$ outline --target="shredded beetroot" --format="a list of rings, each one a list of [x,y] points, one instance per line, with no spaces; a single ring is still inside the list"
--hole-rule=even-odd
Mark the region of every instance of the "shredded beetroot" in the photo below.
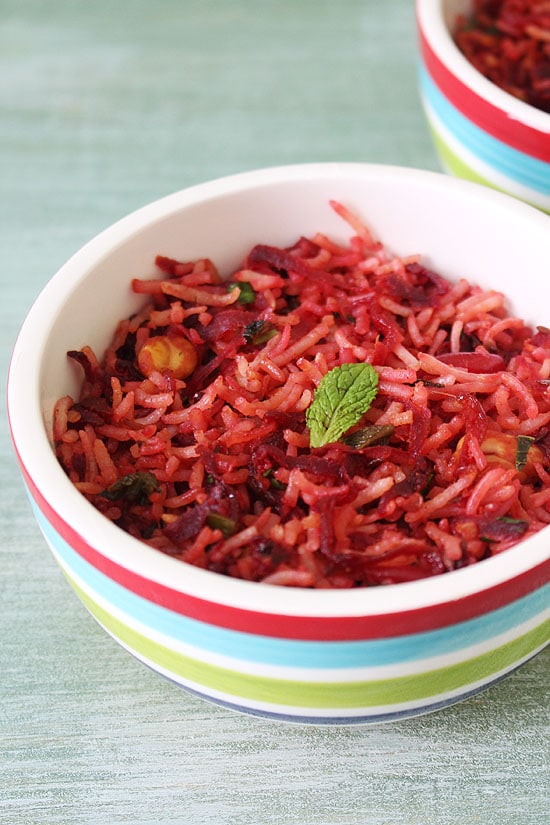
[[[101,363],[88,347],[68,355],[82,367],[84,380],[79,399],[61,398],[55,406],[54,434],[57,456],[71,480],[96,508],[124,530],[162,552],[220,574],[272,584],[317,588],[345,588],[400,583],[438,575],[498,554],[550,523],[550,330],[540,327],[535,331],[507,312],[504,295],[461,280],[454,284],[423,266],[417,255],[402,259],[390,254],[348,210],[334,202],[333,207],[353,228],[349,244],[341,247],[320,233],[285,249],[256,245],[224,285],[212,261],[179,262],[159,256],[157,277],[132,283],[148,302],[140,313],[120,323]],[[329,370],[350,363],[369,363],[378,372],[378,392],[369,409],[338,441],[312,450],[305,418],[316,389]]]
[[[472,15],[458,18],[455,35],[456,43],[467,58],[478,71],[501,88],[527,103],[546,112],[550,112],[550,3],[546,0],[474,0]]]
[[[502,356],[498,354],[478,351],[476,352],[461,352],[443,353],[438,356],[443,363],[478,373],[495,373],[505,368],[505,362]]]

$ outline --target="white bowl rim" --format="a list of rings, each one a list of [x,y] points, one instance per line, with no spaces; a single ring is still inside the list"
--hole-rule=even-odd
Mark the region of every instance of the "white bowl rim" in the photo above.
[[[470,89],[483,99],[508,115],[511,120],[521,122],[550,136],[550,114],[543,111],[515,97],[499,87],[479,72],[467,59],[456,45],[444,20],[443,9],[444,0],[416,0],[416,12],[420,28],[429,44],[441,62],[462,84]]]
[[[337,590],[304,590],[239,580],[198,568],[168,556],[131,537],[99,513],[73,486],[61,468],[50,446],[42,415],[39,383],[41,343],[45,343],[55,315],[55,307],[61,304],[68,284],[75,285],[119,242],[129,239],[147,225],[154,223],[178,209],[224,195],[276,182],[338,178],[343,172],[362,176],[366,179],[389,179],[393,176],[421,182],[425,186],[455,190],[513,212],[516,218],[540,224],[541,231],[548,232],[548,217],[538,210],[504,194],[472,182],[449,177],[441,173],[398,166],[348,162],[320,162],[265,168],[235,174],[189,187],[154,201],[117,221],[85,244],[62,266],[41,291],[24,320],[14,346],[8,376],[7,399],[12,439],[19,457],[33,482],[58,516],[95,550],[116,564],[171,589],[208,601],[240,609],[280,615],[328,617],[349,617],[404,612],[456,601],[502,584],[546,562],[550,557],[550,542],[539,533],[500,555],[448,574],[418,581],[380,587]]]

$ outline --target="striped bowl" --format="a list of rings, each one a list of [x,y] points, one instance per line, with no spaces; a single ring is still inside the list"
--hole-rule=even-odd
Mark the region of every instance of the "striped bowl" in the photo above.
[[[469,12],[473,5],[472,0],[416,0],[416,14],[420,53],[419,68],[419,82],[421,98],[436,149],[443,167],[448,173],[494,187],[550,212],[550,115],[512,96],[481,75],[460,52],[451,35],[457,14]]]
[[[66,351],[88,344],[101,354],[118,319],[136,311],[140,299],[129,290],[131,277],[149,277],[156,253],[183,258],[209,256],[228,273],[255,242],[288,245],[300,235],[323,231],[340,242],[350,234],[327,203],[333,197],[357,211],[395,254],[425,253],[427,263],[452,279],[464,276],[485,286],[496,285],[510,295],[515,310],[529,320],[550,324],[543,285],[537,281],[542,264],[550,259],[549,219],[537,210],[485,187],[430,172],[357,164],[313,164],[250,172],[193,187],[153,203],[113,225],[81,249],[49,282],[31,309],[15,345],[8,380],[8,407],[12,436],[36,519],[65,576],[91,614],[125,649],[159,673],[188,690],[228,707],[275,719],[330,724],[390,721],[438,709],[471,695],[497,681],[540,651],[549,640],[550,543],[547,529],[500,556],[434,579],[369,589],[320,591],[278,587],[236,580],[190,566],[158,552],[129,536],[98,513],[72,486],[57,463],[51,445],[52,408],[56,397],[77,392],[77,372],[66,358]]]

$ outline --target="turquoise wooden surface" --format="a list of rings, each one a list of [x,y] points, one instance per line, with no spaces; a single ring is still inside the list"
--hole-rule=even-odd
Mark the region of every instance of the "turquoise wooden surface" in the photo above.
[[[38,291],[73,251],[112,221],[151,200],[192,183],[259,166],[318,160],[374,161],[438,169],[420,107],[415,82],[415,42],[412,0],[234,0],[80,1],[0,0],[0,268],[3,298],[0,304],[2,383],[16,331]],[[3,410],[0,452],[0,823],[167,825],[173,823],[252,825],[392,825],[531,824],[547,822],[549,655],[544,653],[501,684],[467,702],[437,714],[391,726],[324,729],[280,725],[234,714],[184,694],[130,658],[92,621],[64,581],[33,521],[11,449]]]

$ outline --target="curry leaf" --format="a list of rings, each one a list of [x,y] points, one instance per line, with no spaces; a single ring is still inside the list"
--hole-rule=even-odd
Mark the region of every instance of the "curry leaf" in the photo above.
[[[258,319],[253,321],[244,328],[243,335],[246,342],[258,346],[265,343],[277,334],[277,329],[271,324],[263,320]]]
[[[394,433],[394,426],[389,425],[373,425],[365,427],[343,436],[341,440],[347,445],[356,449],[361,449],[367,446],[372,446],[386,441]]]
[[[358,422],[371,405],[378,391],[378,373],[369,363],[351,363],[336,367],[326,374],[316,390],[311,404],[306,411],[306,422],[310,431],[310,446],[315,448],[337,441],[340,437]]]
[[[123,499],[131,503],[142,505],[147,503],[151,494],[160,490],[158,482],[156,478],[152,473],[145,471],[139,471],[134,473],[128,474],[120,478],[100,494],[104,497],[114,501]]]
[[[529,450],[535,439],[530,436],[519,435],[517,438],[517,445],[515,461],[515,466],[518,471],[520,471],[526,466]]]
[[[225,538],[230,536],[235,533],[237,526],[236,522],[232,519],[226,517],[216,512],[210,512],[205,519],[206,523],[212,530],[216,529],[220,530]]]

